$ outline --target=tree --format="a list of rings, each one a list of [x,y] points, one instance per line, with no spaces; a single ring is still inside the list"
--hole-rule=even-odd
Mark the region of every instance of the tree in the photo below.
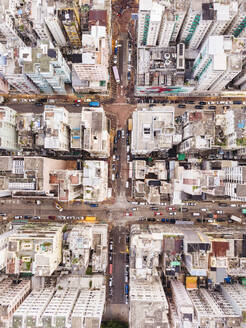
[[[128,324],[124,322],[116,321],[108,321],[106,322],[102,322],[101,328],[128,328]]]

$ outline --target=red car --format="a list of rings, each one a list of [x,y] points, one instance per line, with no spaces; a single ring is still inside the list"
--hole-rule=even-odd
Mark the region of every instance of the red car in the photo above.
[[[48,216],[48,219],[55,220],[56,218],[56,216]]]
[[[156,216],[159,215],[163,215],[163,213],[161,212],[154,212],[155,217]]]
[[[132,216],[132,213],[131,212],[127,212],[126,211],[125,216]]]
[[[176,209],[174,208],[170,207],[166,207],[167,212],[168,211],[172,211]]]

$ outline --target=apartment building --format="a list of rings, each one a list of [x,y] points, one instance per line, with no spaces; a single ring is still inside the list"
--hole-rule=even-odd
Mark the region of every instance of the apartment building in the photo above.
[[[217,120],[216,125],[220,127],[221,133],[221,137],[224,141],[223,144],[224,148],[233,149],[237,149],[239,150],[244,148],[246,143],[246,133],[245,120],[246,116],[245,112],[242,108],[238,108],[237,112],[232,110],[227,110],[226,113],[221,116],[218,116]]]
[[[25,44],[21,38],[16,28],[15,19],[14,20],[15,13],[14,2],[5,0],[1,2],[0,13],[0,37],[1,43],[8,43],[13,45],[14,44],[20,47],[25,46]]]
[[[11,151],[17,150],[18,147],[17,142],[16,121],[16,111],[11,108],[7,106],[4,106],[0,107],[0,149],[4,150]]]
[[[50,94],[54,93],[61,94],[66,94],[65,83],[71,82],[71,73],[70,69],[61,53],[59,49],[51,47],[48,42],[41,42],[40,47],[34,48],[24,48],[20,50],[20,57],[23,62],[23,68],[22,72],[30,78],[39,88],[43,93]]]
[[[0,270],[3,270],[5,268],[6,264],[7,250],[8,240],[9,236],[11,236],[14,232],[15,231],[12,230],[8,231],[1,233],[0,238]]]
[[[79,290],[78,288],[67,287],[69,288],[65,288],[57,289],[55,294],[53,296],[42,315],[42,328],[54,328],[58,326],[65,328],[69,326],[70,317],[78,296]]]
[[[64,226],[59,224],[47,223],[44,224],[40,223],[31,224],[30,224],[19,227],[14,234],[9,237],[8,244],[6,271],[7,274],[15,274],[26,273],[33,274],[37,276],[50,276],[61,262],[62,256],[61,254],[62,250],[62,231]]]
[[[234,310],[242,316],[242,321],[241,326],[244,327],[246,326],[246,321],[245,317],[246,307],[245,301],[246,297],[246,290],[245,286],[238,284],[232,284],[234,285],[228,284],[223,284],[225,285],[221,285],[222,294],[226,300],[230,303]]]
[[[201,326],[211,325],[220,326],[224,325],[226,327],[241,327],[241,319],[239,314],[235,311],[231,305],[222,294],[223,293],[211,290],[211,291],[202,288],[197,290],[196,289],[188,291],[190,297],[194,306],[196,316],[198,325]]]
[[[180,37],[181,41],[185,43],[190,49],[197,49],[201,43],[205,36],[212,23],[214,16],[213,11],[211,12],[209,3],[203,3],[203,0],[191,0],[189,8],[181,30],[181,34]]]
[[[11,48],[7,47],[3,44],[0,43],[0,71],[3,78],[9,85],[10,92],[13,90],[20,93],[25,94],[38,94],[40,91],[38,87],[31,81],[31,79],[22,72],[22,68],[19,63],[16,59],[19,58],[19,48],[15,47]]]
[[[179,321],[180,321],[181,327],[192,326],[195,320],[194,315],[194,308],[191,300],[189,296],[187,291],[184,286],[180,281],[176,280],[170,280],[172,295],[172,301],[175,306],[176,313]],[[175,324],[174,321],[173,324]]]
[[[154,151],[166,151],[171,148],[177,139],[175,126],[174,123],[174,107],[170,106],[155,106],[148,109],[144,108],[134,111],[132,116],[133,124],[131,143],[131,150],[133,155],[146,156]]]
[[[108,67],[109,57],[109,41],[106,26],[102,25],[91,25],[91,29],[89,34],[84,33],[82,39],[83,47],[83,51],[79,58],[76,58],[72,66],[72,76],[73,74],[72,84],[75,91],[85,93],[92,92],[107,93],[107,85],[109,81]],[[104,21],[100,22],[100,18],[97,24],[105,24]],[[98,17],[95,14],[91,15],[91,19],[94,17]]]
[[[234,39],[228,36],[218,35],[220,36],[210,36],[206,41],[202,47],[194,63],[193,69],[195,78],[198,82],[196,89],[198,91],[204,90],[215,91],[217,92],[222,90],[231,80],[241,72],[242,68],[242,57],[241,52],[244,47],[242,42],[238,39]]]
[[[87,160],[83,162],[83,177],[82,181],[83,189],[83,200],[89,202],[101,202],[107,199],[108,197],[108,165],[107,161],[91,160]]]
[[[241,1],[236,15],[232,22],[232,23],[227,32],[228,35],[231,34],[235,37],[239,37],[241,38],[246,36],[246,28],[245,30],[246,22],[246,17],[245,19],[246,13],[246,3],[243,1]]]
[[[52,39],[51,34],[46,24],[45,23],[45,17],[47,17],[47,7],[48,5],[47,0],[32,0],[31,3],[31,7],[30,18],[33,23],[33,28],[39,39],[45,41],[51,41]]]
[[[63,29],[63,27],[58,14],[59,2],[50,1],[46,0],[47,2],[46,7],[47,5],[47,11],[44,20],[51,34],[55,41],[56,45],[62,47],[66,46],[66,42],[65,32]]]
[[[80,48],[82,44],[81,41],[81,32],[80,21],[79,10],[76,3],[74,2],[73,6],[69,6],[61,9],[59,11],[59,18],[62,23],[63,27],[65,30],[70,43],[72,46]]]
[[[137,279],[134,276],[134,269],[130,276],[130,315],[129,319],[130,327],[133,328],[146,325],[146,321],[150,323],[150,327],[170,328],[168,317],[167,316],[169,307],[166,296],[164,291],[159,276],[150,276],[148,280],[144,279]]]
[[[224,168],[225,176],[225,194],[231,197],[231,200],[238,201],[246,201],[246,166],[240,166],[239,165],[232,167]]]
[[[0,316],[0,320],[2,327],[6,328],[10,327],[9,322],[11,322],[12,316],[15,311],[20,305],[30,292],[31,290],[31,281],[28,279],[20,279],[16,282],[8,278],[1,281],[0,284],[1,293],[0,294],[0,310],[1,312]]]
[[[214,11],[214,19],[212,24],[206,36],[207,37],[210,35],[222,35],[226,33],[228,35],[227,30],[233,20],[237,14],[238,10],[238,1],[231,1],[223,3],[223,2],[218,1],[216,2],[210,3],[210,6],[209,11]]]
[[[49,287],[39,290],[33,290],[19,307],[13,314],[12,323],[13,328],[19,328],[38,327],[42,326],[41,318],[47,306],[50,302],[55,292],[54,288],[47,288]]]
[[[215,113],[212,111],[202,111],[196,110],[194,111],[188,111],[183,114],[182,119],[183,129],[182,142],[179,146],[180,152],[187,152],[189,153],[212,149],[214,145],[215,133]]]
[[[7,94],[9,91],[9,86],[7,81],[1,73],[0,74],[0,93]],[[1,54],[0,57],[1,58]],[[0,60],[1,62],[1,59]]]
[[[43,145],[45,149],[51,149],[57,151],[69,152],[69,136],[68,115],[68,111],[63,107],[59,107],[51,105],[45,105],[43,114],[43,118],[45,126],[44,131],[44,145]],[[42,134],[42,131],[39,132]]]
[[[72,149],[76,149],[85,151],[90,153],[90,157],[103,158],[108,158],[110,154],[110,137],[108,131],[108,126],[107,124],[108,120],[105,114],[103,107],[82,107],[81,113],[69,113],[69,125],[71,129],[70,138],[70,144]]]
[[[167,176],[166,161],[156,161],[150,165],[147,165],[146,161],[142,160],[133,160],[132,163],[132,196],[137,199],[141,201],[147,201],[148,204],[159,204],[167,200],[168,196],[171,192],[171,185],[167,181]]]
[[[87,289],[82,289],[75,305],[71,317],[71,324],[72,328],[92,327],[99,328],[101,327],[102,316],[104,312],[104,308],[106,299],[106,289],[104,285],[101,288],[93,290]]]
[[[188,230],[184,230],[184,251],[185,261],[186,267],[189,272],[191,276],[197,276],[206,277],[208,272],[208,264],[209,252],[211,248],[211,242],[208,237],[204,233],[196,231]]]
[[[82,185],[82,171],[77,170],[75,169],[69,168],[65,170],[51,170],[49,173],[49,183],[53,194],[57,196],[58,200],[62,202],[67,202],[75,199],[80,196],[81,196],[83,188]],[[76,166],[76,162],[74,162],[74,166]]]

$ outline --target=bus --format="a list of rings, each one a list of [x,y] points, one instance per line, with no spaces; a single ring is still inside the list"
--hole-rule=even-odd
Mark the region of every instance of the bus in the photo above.
[[[116,83],[120,83],[120,79],[117,66],[113,66],[112,69],[113,67],[113,72]]]
[[[109,264],[109,274],[112,275],[112,264]]]

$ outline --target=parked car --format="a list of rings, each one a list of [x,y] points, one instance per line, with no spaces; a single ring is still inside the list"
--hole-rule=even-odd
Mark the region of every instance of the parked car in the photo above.
[[[163,213],[161,212],[154,212],[155,217],[156,216],[163,215]]]
[[[223,214],[223,211],[221,210],[217,210],[216,213],[219,214]]]
[[[199,105],[195,105],[195,109],[203,109],[203,106]]]
[[[219,203],[218,205],[221,207],[227,207],[229,205],[226,203]]]
[[[159,208],[157,207],[150,207],[150,210],[154,211],[158,211]]]
[[[186,105],[184,104],[180,104],[179,103],[178,108],[186,108]]]
[[[132,216],[132,213],[131,212],[127,212],[126,211],[125,216]]]
[[[183,208],[179,208],[179,212],[188,212],[189,209],[187,208],[181,207]]]

